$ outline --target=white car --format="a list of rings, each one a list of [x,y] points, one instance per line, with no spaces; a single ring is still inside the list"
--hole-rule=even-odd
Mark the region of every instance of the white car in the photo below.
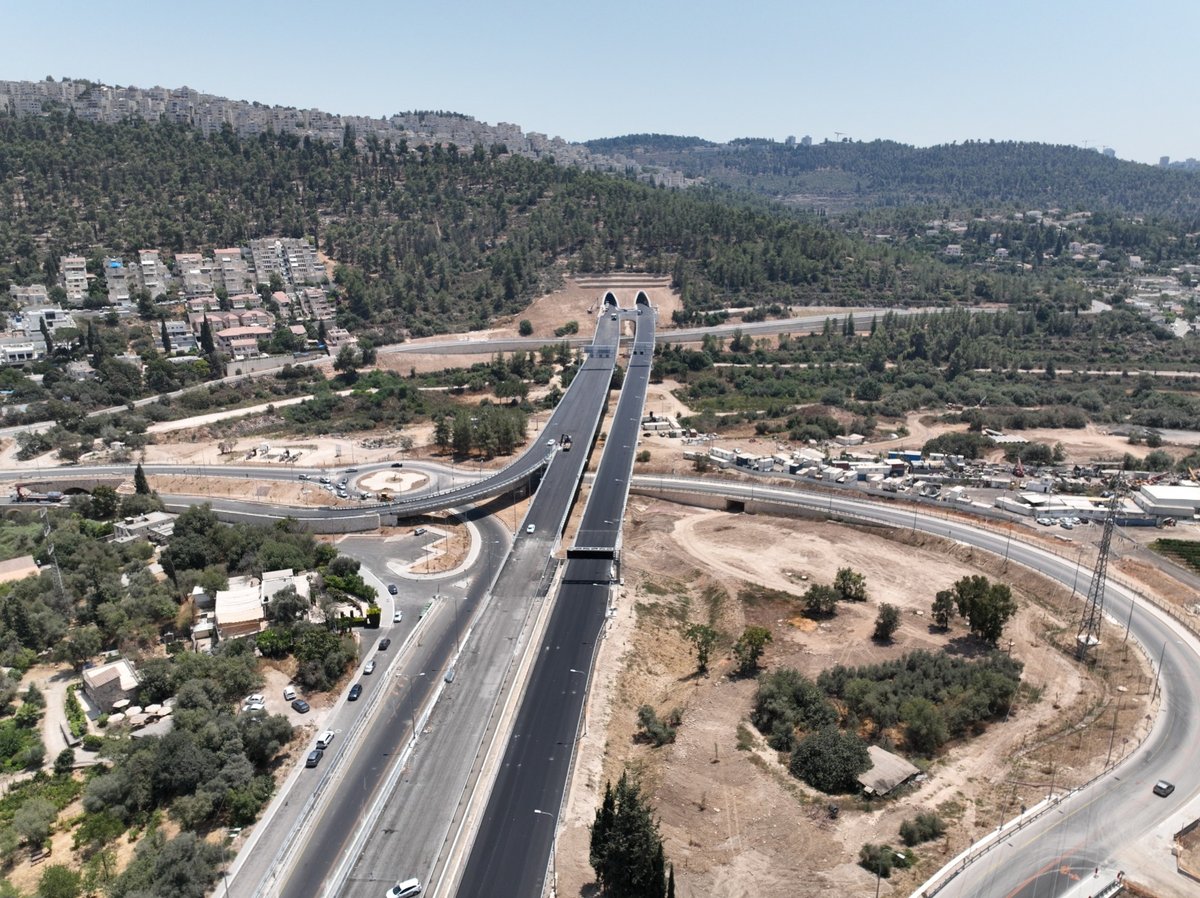
[[[335,737],[335,732],[331,730],[325,730],[319,737],[316,743],[316,748],[323,750],[328,749]]]
[[[421,894],[422,888],[420,880],[413,878],[398,883],[389,889],[385,894],[385,898],[409,898]]]
[[[365,666],[363,671],[366,676],[372,674],[376,666],[376,662],[373,660],[367,662]]]
[[[402,622],[403,614],[401,610],[395,610],[393,616],[393,623],[398,623]]]
[[[252,694],[246,697],[245,702],[247,705],[252,704],[261,704],[265,702],[265,697],[261,694]]]
[[[265,702],[257,701],[259,702],[247,702],[243,707],[243,711],[250,713],[255,712],[261,712],[265,711]]]
[[[526,534],[534,534],[536,529],[534,524],[529,524],[526,528]]]

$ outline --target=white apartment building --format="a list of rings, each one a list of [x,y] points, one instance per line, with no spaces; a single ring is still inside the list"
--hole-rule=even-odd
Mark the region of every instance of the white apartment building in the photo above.
[[[86,258],[79,256],[64,256],[60,262],[60,269],[63,286],[67,294],[68,301],[77,304],[81,304],[88,294],[88,286],[86,264]]]

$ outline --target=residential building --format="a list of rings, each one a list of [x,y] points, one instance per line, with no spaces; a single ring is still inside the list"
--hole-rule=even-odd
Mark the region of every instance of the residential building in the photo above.
[[[329,320],[334,318],[334,308],[329,296],[322,288],[310,287],[299,291],[299,306],[303,316],[315,320]]]
[[[68,302],[74,304],[81,304],[88,294],[88,283],[86,265],[86,258],[79,256],[64,256],[60,261],[60,272],[62,283],[67,295]]]
[[[79,382],[95,381],[98,376],[96,371],[88,361],[84,360],[68,362],[65,367],[65,372],[69,379]]]
[[[213,284],[214,288],[221,287],[229,295],[243,292],[254,286],[249,267],[243,256],[242,250],[238,248],[215,249],[214,256]]]
[[[194,351],[198,348],[197,336],[192,330],[188,322],[180,319],[169,319],[163,322],[172,353],[188,353]]]
[[[129,272],[122,260],[114,258],[105,259],[104,270],[109,302],[114,306],[123,307],[129,306],[131,302],[131,290]]]
[[[158,544],[166,544],[172,535],[175,521],[179,515],[155,511],[134,517],[128,517],[114,523],[114,535],[113,542],[123,543],[140,539],[147,539]]]
[[[335,356],[340,352],[342,348],[347,346],[356,347],[358,344],[358,338],[347,331],[346,329],[334,326],[326,329],[326,347],[328,352],[331,356]]]
[[[14,285],[9,285],[9,294],[19,309],[31,306],[41,306],[48,305],[50,301],[46,287],[40,284],[28,285]]]
[[[137,691],[140,687],[140,680],[131,663],[123,657],[110,663],[84,670],[82,676],[84,692],[93,705],[105,713],[111,712],[115,703],[124,700],[136,700]]]
[[[157,250],[141,250],[139,254],[139,279],[141,288],[148,291],[155,300],[161,295],[165,294],[170,282],[169,274],[162,263]]]
[[[214,292],[213,282],[214,264],[213,260],[202,256],[198,253],[182,253],[175,256],[176,273],[184,296],[189,298],[211,296]]]
[[[35,338],[31,338],[23,334],[15,335],[0,335],[0,365],[7,366],[13,366],[26,364],[42,360],[47,356],[47,350],[46,345],[40,334]]]
[[[229,328],[213,333],[216,349],[235,357],[245,357],[261,355],[258,340],[269,338],[273,332],[271,328],[254,326],[242,326]]]
[[[244,576],[229,577],[227,589],[218,591],[215,598],[214,620],[219,639],[238,637],[257,633],[265,622],[265,608],[262,600],[260,584],[257,579]]]

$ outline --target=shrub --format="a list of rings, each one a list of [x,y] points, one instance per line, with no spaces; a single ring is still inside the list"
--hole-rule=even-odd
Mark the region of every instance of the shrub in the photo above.
[[[77,738],[84,736],[88,731],[86,715],[75,694],[78,687],[72,684],[67,690],[65,701],[65,711],[72,735]]]
[[[773,748],[780,751],[792,751],[795,747],[795,735],[798,728],[812,731],[836,724],[838,717],[837,711],[817,685],[795,669],[785,668],[761,676],[754,709],[751,714],[751,720]]]
[[[652,744],[656,747],[675,742],[676,731],[682,720],[682,710],[677,708],[672,710],[665,718],[659,719],[652,706],[645,704],[638,709],[638,731],[634,739]]]
[[[821,791],[831,794],[851,792],[858,789],[857,777],[871,767],[871,763],[866,743],[854,734],[840,732],[834,727],[830,726],[808,736],[797,745],[792,754],[789,767],[791,773]]]
[[[88,733],[83,736],[82,741],[82,749],[89,751],[98,751],[103,745],[103,740],[99,735]]]
[[[934,812],[924,812],[917,815],[914,821],[907,819],[902,822],[899,832],[902,840],[906,846],[912,846],[938,838],[946,833],[946,823]]]
[[[900,626],[900,612],[895,606],[885,602],[880,607],[875,623],[873,633],[873,639],[880,642],[890,642],[895,632]]]

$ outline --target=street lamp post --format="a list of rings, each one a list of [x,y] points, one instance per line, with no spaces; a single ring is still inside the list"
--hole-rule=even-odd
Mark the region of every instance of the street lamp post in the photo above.
[[[552,878],[551,887],[551,894],[552,898],[557,898],[556,846],[557,830],[557,819],[555,814],[535,808],[532,812],[536,815],[550,817],[552,822],[551,869]]]

